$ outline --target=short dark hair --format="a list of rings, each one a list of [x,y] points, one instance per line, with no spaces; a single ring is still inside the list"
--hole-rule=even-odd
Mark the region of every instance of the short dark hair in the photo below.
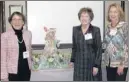
[[[22,17],[23,22],[25,23],[26,19],[25,21],[25,17],[22,13],[18,12],[13,12],[9,18],[8,17],[8,21],[10,24],[14,15],[18,15],[18,16]]]
[[[82,8],[81,8],[78,14],[78,17],[80,21],[81,14],[84,12],[88,13],[90,17],[91,21],[93,20],[94,16],[93,12],[91,8],[88,7],[84,8],[86,7]]]

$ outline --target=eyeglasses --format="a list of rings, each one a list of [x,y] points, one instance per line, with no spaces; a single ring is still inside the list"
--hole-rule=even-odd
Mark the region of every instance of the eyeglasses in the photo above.
[[[12,19],[12,21],[18,21],[22,22],[24,20],[20,19]]]

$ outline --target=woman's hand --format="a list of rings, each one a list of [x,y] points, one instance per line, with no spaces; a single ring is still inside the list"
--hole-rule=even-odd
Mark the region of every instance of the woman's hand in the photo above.
[[[74,67],[74,63],[70,62],[69,65],[70,68],[73,68]]]
[[[122,75],[124,72],[123,73],[124,69],[124,66],[119,66],[117,70],[118,75]]]
[[[93,76],[97,75],[98,71],[98,68],[94,67],[93,68]]]

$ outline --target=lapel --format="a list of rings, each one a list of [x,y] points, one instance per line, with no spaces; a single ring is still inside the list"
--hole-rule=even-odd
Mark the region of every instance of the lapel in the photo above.
[[[10,37],[14,39],[12,39],[13,41],[13,46],[14,44],[16,48],[19,49],[17,36],[15,34],[14,30],[11,28],[9,28],[9,30],[11,34],[9,34],[13,37]],[[26,48],[27,48],[28,39],[25,29],[23,29],[22,33],[23,31],[23,38]]]
[[[85,40],[85,36],[82,31],[81,26],[82,25],[78,26],[78,35],[76,36],[78,36],[77,40],[81,40],[79,41],[81,45],[82,44],[82,46],[84,46],[84,44],[89,44],[93,44],[93,39],[87,40]],[[93,34],[92,35],[92,38],[94,38],[94,29],[93,28],[95,27],[90,24],[89,28],[88,28],[86,33],[84,34],[89,33]],[[81,43],[85,43],[83,44]]]
[[[27,48],[28,37],[27,36],[25,30],[23,33],[23,38],[26,48]]]
[[[79,36],[83,36],[84,38],[84,35],[81,28],[83,26],[81,25],[78,26]],[[93,27],[91,23],[89,27],[90,28],[88,28],[86,33],[84,34],[89,33],[93,33]]]
[[[9,44],[11,44],[14,48],[18,50],[19,49],[17,36],[15,34],[14,29],[13,31],[12,27],[8,29],[9,33]]]
[[[91,33],[93,31],[93,27],[92,24],[90,24],[88,30],[87,28],[87,32],[84,34],[88,33]],[[83,35],[81,27],[83,26],[81,25],[77,26],[79,27],[78,29]]]
[[[81,26],[80,24],[77,28],[77,40],[84,40],[84,36],[81,28]]]

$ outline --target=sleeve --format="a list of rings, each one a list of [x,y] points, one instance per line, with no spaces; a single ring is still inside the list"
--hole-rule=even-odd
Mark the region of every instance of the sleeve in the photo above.
[[[103,38],[102,47],[102,53],[104,53],[107,47],[107,43],[105,37]],[[106,27],[105,30],[104,36],[108,35],[107,34],[107,30],[108,32],[107,28],[109,27]]]
[[[120,64],[121,65],[125,65],[126,61],[127,63],[129,53],[128,50],[129,38],[128,39],[129,31],[128,33],[129,30],[127,22],[122,28],[123,28],[123,31],[124,35],[123,33],[124,39],[124,43],[122,49],[123,47],[122,51],[123,49],[122,58]]]
[[[1,38],[1,79],[7,79],[8,77],[7,64],[7,40],[4,33],[3,35],[2,33]]]
[[[32,40],[32,34],[30,30],[30,34],[29,32],[30,36],[30,38],[29,43],[30,41],[29,46],[30,52],[29,50],[30,54],[30,69],[32,69],[32,46],[31,48]]]
[[[102,53],[102,48],[101,37],[100,30],[99,27],[95,35],[95,53],[96,51],[95,58],[95,63],[94,67],[101,67]]]
[[[75,38],[75,32],[74,34],[75,30],[75,27],[73,27],[73,31],[72,38],[72,53],[70,62],[74,62],[75,61],[75,57],[76,53],[75,55],[76,51],[76,47]]]

